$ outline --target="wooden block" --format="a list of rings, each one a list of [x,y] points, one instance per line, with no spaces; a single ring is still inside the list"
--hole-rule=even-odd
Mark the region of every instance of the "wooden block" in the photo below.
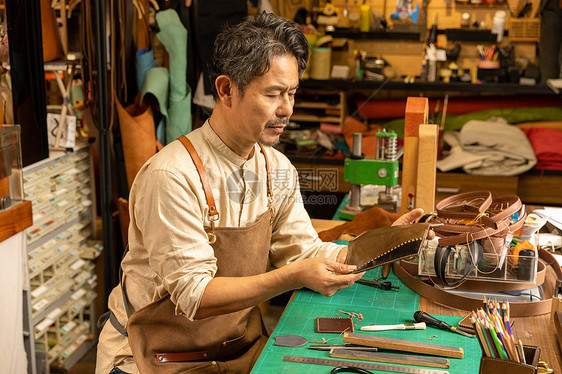
[[[343,342],[348,343],[387,349],[416,353],[455,358],[463,358],[464,353],[462,348],[449,346],[431,344],[405,340],[380,337],[353,333],[344,333]]]
[[[5,240],[22,231],[31,226],[33,222],[32,217],[32,205],[31,201],[24,201],[0,213],[0,242]]]
[[[405,136],[418,136],[419,132],[419,128],[420,124],[424,124],[428,123],[428,118],[429,108],[428,99],[424,97],[408,97],[406,105],[405,122],[405,127],[404,132]]]
[[[0,179],[0,198],[4,196],[10,196],[9,183],[9,177],[6,176],[6,177]]]
[[[554,296],[553,298],[552,296],[551,316],[550,317],[551,322],[555,323],[555,316],[557,312],[562,312],[562,298]]]
[[[555,328],[556,328],[556,334],[558,339],[559,347],[560,345],[560,350],[559,354],[562,354],[562,311],[556,311],[553,316]]]
[[[444,368],[449,368],[451,362],[447,359],[433,357],[408,355],[377,352],[361,351],[349,349],[332,349],[330,352],[330,357],[360,360],[389,363],[420,366]]]
[[[412,136],[405,136],[404,141],[404,150],[402,168],[402,186],[401,209],[402,214],[408,211],[409,194],[413,194],[415,199],[416,193],[416,182],[418,158],[418,137]]]
[[[438,138],[439,130],[437,125],[431,124],[421,124],[419,130],[417,164],[417,169],[415,205],[416,208],[423,208],[425,213],[429,213],[433,211],[435,207],[436,173],[436,166],[438,146]]]

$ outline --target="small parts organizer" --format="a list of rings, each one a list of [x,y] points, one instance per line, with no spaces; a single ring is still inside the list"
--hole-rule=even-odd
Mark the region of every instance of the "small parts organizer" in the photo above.
[[[527,18],[512,18],[510,21],[509,37],[510,41],[515,42],[540,42],[540,37],[541,23],[540,18],[535,18],[531,19]]]
[[[35,365],[31,373],[48,373],[52,367],[69,369],[94,343],[96,313],[95,306],[97,279],[93,260],[102,253],[102,244],[92,239],[94,232],[93,219],[94,195],[88,147],[75,152],[67,153],[39,162],[24,169],[24,198],[32,201],[33,225],[26,231],[28,262],[28,289],[24,297],[24,328],[29,334],[24,340],[29,357],[34,357]]]
[[[485,252],[476,264],[473,263],[474,259],[466,245],[457,245],[449,254],[449,256],[444,275],[449,279],[459,279],[466,275],[467,279],[497,282],[518,283],[536,283],[537,278],[538,256],[517,256],[499,253],[498,254]],[[435,241],[428,241],[428,245],[424,246],[420,251],[418,270],[418,275],[436,277],[435,264],[434,260],[436,247]]]

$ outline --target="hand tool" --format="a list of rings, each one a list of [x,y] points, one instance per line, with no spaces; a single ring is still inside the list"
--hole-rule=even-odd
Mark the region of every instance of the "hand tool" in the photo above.
[[[419,323],[407,323],[391,325],[370,325],[361,327],[361,331],[374,331],[397,330],[419,330],[426,329],[426,325],[424,321]]]
[[[359,360],[379,362],[393,364],[414,365],[418,366],[442,368],[446,369],[450,367],[450,360],[445,358],[413,355],[381,352],[371,352],[359,351],[351,349],[344,350],[338,349],[334,349],[330,351],[330,358],[338,358]]]
[[[437,356],[456,358],[463,358],[464,354],[464,350],[459,347],[441,345],[401,339],[388,338],[384,337],[363,334],[351,333],[344,333],[343,340],[344,343],[359,344],[359,345],[376,347],[382,349],[387,349],[415,353]]]
[[[401,366],[383,364],[359,362],[357,361],[340,360],[317,358],[297,356],[285,355],[283,361],[289,362],[311,364],[341,367],[349,367],[366,369],[371,370],[378,370],[388,372],[418,374],[451,374],[447,371],[434,369],[420,368]]]
[[[378,348],[374,347],[369,347],[352,344],[336,345],[338,344],[331,345],[325,344],[322,344],[318,345],[311,345],[307,348],[322,351],[330,351],[331,349],[346,350],[351,350],[369,351],[374,352],[378,351]]]
[[[391,282],[387,281],[385,282],[381,282],[374,280],[359,279],[356,283],[372,286],[383,290],[399,289],[399,287],[397,286],[393,286]]]
[[[414,319],[419,322],[424,322],[428,325],[442,330],[454,332],[464,336],[473,338],[475,335],[470,334],[456,328],[450,325],[443,321],[437,319],[427,313],[420,311],[416,311],[414,314]]]

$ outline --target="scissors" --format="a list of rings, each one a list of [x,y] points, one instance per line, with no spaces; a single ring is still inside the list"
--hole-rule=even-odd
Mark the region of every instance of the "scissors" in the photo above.
[[[361,368],[355,367],[341,366],[339,366],[332,369],[331,374],[342,373],[346,372],[349,373],[369,374],[373,374],[372,372]]]

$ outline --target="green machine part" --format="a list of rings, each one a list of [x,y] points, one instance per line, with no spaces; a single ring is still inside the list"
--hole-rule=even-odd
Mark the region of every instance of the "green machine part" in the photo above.
[[[359,185],[375,185],[394,186],[398,185],[399,167],[399,162],[396,160],[391,161],[372,159],[354,159],[346,158],[344,165],[344,178],[347,183]]]

